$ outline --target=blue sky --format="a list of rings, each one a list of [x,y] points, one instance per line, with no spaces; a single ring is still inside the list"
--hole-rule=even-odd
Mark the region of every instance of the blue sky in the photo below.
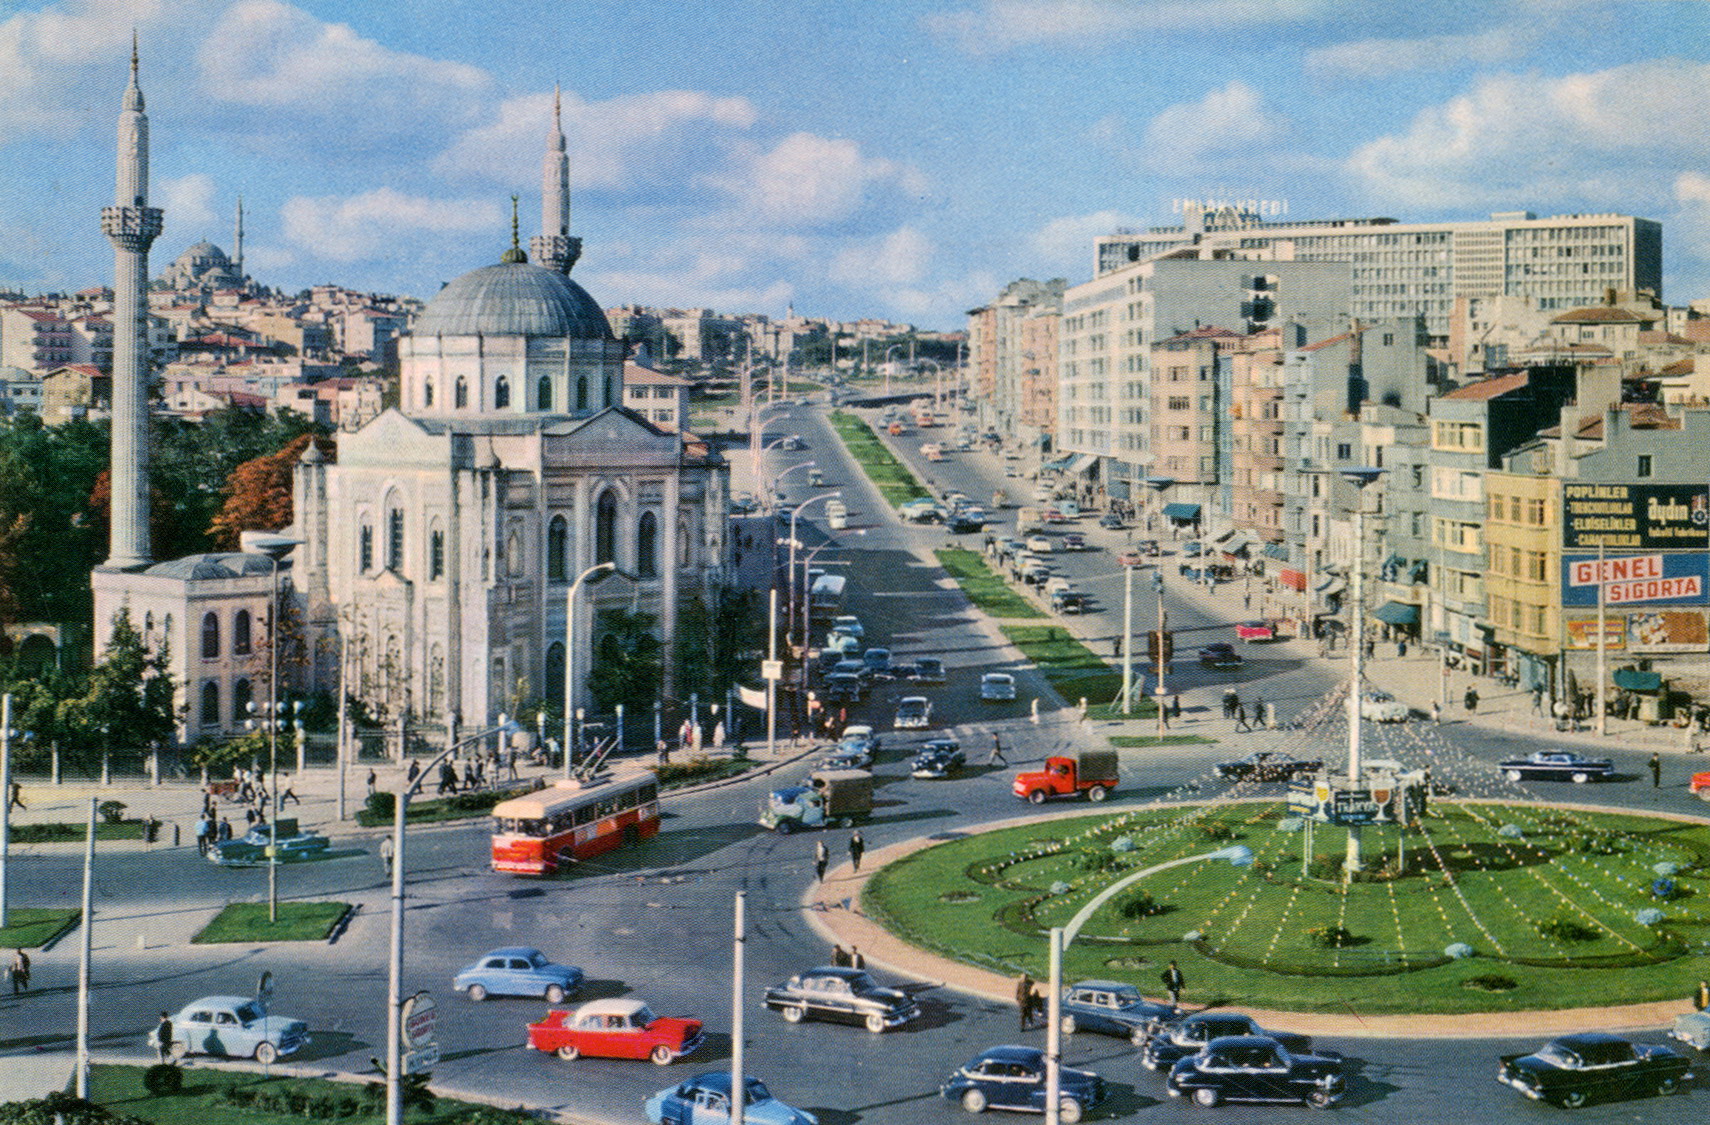
[[[949,329],[1014,276],[1087,278],[1094,234],[1171,220],[1172,199],[1214,196],[1287,200],[1293,219],[1379,214],[1414,220],[1480,217],[1493,210],[1630,212],[1664,222],[1665,298],[1677,304],[1710,294],[1710,4],[1697,0],[1470,0],[1406,7],[1383,0],[722,0],[696,2],[230,0],[0,0],[0,283],[38,292],[108,282],[112,257],[96,221],[112,190],[114,125],[135,25],[153,133],[153,201],[167,210],[154,272],[202,237],[229,249],[235,198],[245,197],[247,269],[261,281],[291,290],[324,281],[428,297],[447,279],[495,259],[508,243],[508,194],[521,193],[524,236],[537,227],[540,166],[554,83],[562,83],[573,174],[573,227],[587,242],[576,276],[602,304],[643,303],[849,318],[872,315]]]

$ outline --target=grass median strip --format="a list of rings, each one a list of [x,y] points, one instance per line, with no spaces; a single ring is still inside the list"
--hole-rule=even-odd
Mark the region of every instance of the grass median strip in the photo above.
[[[994,618],[1034,619],[1044,617],[1043,612],[1007,585],[1000,576],[989,568],[979,553],[961,548],[946,548],[935,551],[938,562],[958,583],[977,608]]]
[[[1171,745],[1214,744],[1216,740],[1192,734],[1171,734],[1162,736],[1150,735],[1114,735],[1109,737],[1110,745],[1119,748],[1135,748]]]
[[[864,472],[891,506],[895,507],[911,499],[930,495],[909,470],[890,453],[864,421],[852,414],[842,411],[833,411],[829,418],[850,454],[861,466]]]
[[[8,925],[0,929],[0,947],[15,949],[40,947],[76,924],[80,917],[80,911],[76,909],[31,908],[11,906],[7,912]]]
[[[341,902],[279,902],[277,908],[278,922],[269,922],[267,903],[233,903],[224,908],[192,941],[197,944],[246,943],[265,941],[324,941],[337,923],[349,909],[349,904]]]
[[[1084,698],[1092,705],[1106,704],[1118,697],[1121,689],[1121,675],[1061,626],[1001,624],[1000,628],[1005,635],[1044,675],[1066,702],[1073,704]],[[1146,714],[1147,701],[1138,701],[1135,714]]]

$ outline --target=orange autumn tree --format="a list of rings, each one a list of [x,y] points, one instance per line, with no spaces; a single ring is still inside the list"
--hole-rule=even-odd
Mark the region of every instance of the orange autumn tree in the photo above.
[[[238,465],[228,478],[224,487],[225,501],[220,511],[209,524],[209,535],[219,550],[238,550],[241,532],[248,530],[277,530],[289,526],[293,519],[292,475],[294,466],[313,437],[303,433],[276,453],[261,456]],[[330,439],[320,439],[317,446],[329,462],[335,458],[336,446]]]

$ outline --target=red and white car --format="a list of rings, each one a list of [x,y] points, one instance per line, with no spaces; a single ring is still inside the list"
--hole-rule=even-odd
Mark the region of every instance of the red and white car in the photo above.
[[[693,1052],[703,1041],[702,1022],[692,1019],[658,1017],[639,999],[603,999],[588,1002],[573,1010],[551,1010],[543,1021],[529,1025],[529,1044],[532,1049],[556,1053],[561,1059],[572,1060],[582,1056],[609,1058],[647,1059],[664,1066]]]
[[[1710,800],[1710,771],[1695,773],[1690,780],[1689,789],[1694,794],[1705,800]]]

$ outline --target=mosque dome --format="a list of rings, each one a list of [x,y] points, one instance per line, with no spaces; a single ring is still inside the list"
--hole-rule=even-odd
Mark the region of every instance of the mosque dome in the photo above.
[[[560,273],[524,261],[510,260],[471,271],[448,283],[427,305],[410,330],[415,337],[484,335],[489,336],[560,337],[600,340],[611,339],[611,330],[602,309],[580,285]]]

